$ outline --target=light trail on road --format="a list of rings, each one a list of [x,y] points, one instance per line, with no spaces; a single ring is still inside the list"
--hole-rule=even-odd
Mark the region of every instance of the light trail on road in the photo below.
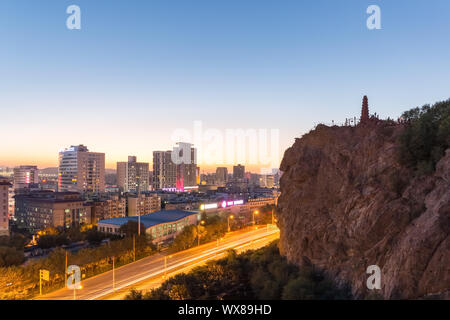
[[[216,242],[209,243],[172,254],[168,258],[168,255],[161,253],[153,255],[115,269],[115,285],[113,291],[112,280],[112,270],[82,281],[82,289],[76,291],[76,298],[82,300],[91,300],[100,299],[109,295],[114,295],[132,286],[163,276],[164,274],[178,272],[206,262],[213,259],[216,259],[230,249],[234,249],[238,250],[256,243],[265,243],[274,240],[274,236],[279,236],[279,230],[263,227],[247,231],[238,231],[227,235],[217,246]],[[73,290],[64,288],[36,298],[37,299],[52,300],[69,300],[73,299]],[[164,269],[164,260],[167,256],[167,264]]]

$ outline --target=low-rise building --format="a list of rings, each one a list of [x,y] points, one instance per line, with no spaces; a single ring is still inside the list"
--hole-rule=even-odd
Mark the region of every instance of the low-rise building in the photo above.
[[[21,167],[14,168],[14,189],[22,189],[30,187],[32,185],[36,185],[39,183],[38,172],[39,172],[37,166],[19,166]]]
[[[191,202],[193,201],[187,202],[179,202],[173,201],[175,202],[167,202],[165,205],[165,210],[194,210],[199,208],[200,204],[200,202]]]
[[[138,194],[140,195],[132,194],[127,195],[127,202],[128,216],[136,216],[148,214],[154,212],[161,210],[161,198],[156,194]]]
[[[89,204],[92,206],[91,213],[91,218],[92,224],[100,220],[112,218],[117,217],[126,217],[126,199],[122,198],[117,195],[114,195],[109,198],[111,199],[94,201]]]
[[[87,224],[91,223],[91,215],[90,206],[86,206],[79,193],[75,192],[61,192],[40,191],[15,195],[15,217],[19,228],[27,229],[32,232],[44,229],[48,227],[59,227],[70,228],[72,225]]]
[[[140,221],[145,227],[145,234],[152,237],[154,243],[162,243],[171,240],[183,230],[187,225],[196,225],[201,216],[198,211],[166,210],[144,215],[140,217]],[[105,233],[112,234],[120,234],[120,227],[130,221],[139,222],[139,217],[134,216],[132,217],[112,218],[98,221],[98,230]]]
[[[266,205],[276,205],[277,203],[277,197],[269,197],[265,198],[260,198],[250,199],[249,198],[248,203],[250,210],[256,209],[262,207]]]

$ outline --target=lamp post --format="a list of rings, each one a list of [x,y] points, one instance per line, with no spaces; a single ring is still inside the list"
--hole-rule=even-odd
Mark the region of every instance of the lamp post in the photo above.
[[[67,289],[67,275],[68,259],[68,254],[66,249],[65,254],[65,272],[64,270],[65,276],[65,285]]]
[[[136,261],[136,254],[135,239],[135,235],[133,232],[133,260]]]
[[[170,254],[169,256],[165,256],[164,259],[164,273],[163,277],[164,279],[166,278],[167,268],[167,258],[171,258],[172,257]]]
[[[256,209],[254,212],[253,210],[253,225],[255,225],[255,215],[258,215],[259,213],[258,209],[257,211]]]
[[[199,224],[204,225],[205,223],[205,221],[203,220],[199,221],[197,223],[197,244],[199,247],[200,243],[199,227]]]
[[[230,232],[231,231],[230,226],[230,219],[233,219],[234,217],[235,216],[232,215],[228,216],[228,220],[227,218],[228,222],[228,232]]]
[[[113,267],[112,272],[113,281],[112,285],[113,289],[113,293],[115,290],[115,257],[113,257],[112,260]]]
[[[140,236],[141,231],[140,228],[141,230],[140,226],[141,228],[140,223],[141,225],[140,220],[140,211],[138,214],[138,236]]]

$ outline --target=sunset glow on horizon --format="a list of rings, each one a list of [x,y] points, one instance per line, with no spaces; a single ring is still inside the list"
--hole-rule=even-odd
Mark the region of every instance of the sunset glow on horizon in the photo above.
[[[195,5],[179,1],[168,7],[163,1],[137,2],[130,6],[124,1],[94,1],[79,0],[83,22],[81,30],[68,30],[65,24],[68,1],[49,1],[42,3],[27,1],[4,1],[0,13],[0,34],[4,47],[14,50],[0,50],[0,61],[2,72],[0,102],[2,124],[0,144],[0,166],[36,165],[41,168],[58,166],[58,150],[83,143],[92,151],[106,153],[107,168],[115,168],[116,161],[125,161],[128,155],[136,155],[140,161],[152,163],[152,151],[171,150],[175,142],[170,137],[180,127],[192,132],[194,121],[201,120],[205,128],[223,133],[228,129],[279,129],[278,166],[284,152],[294,141],[319,123],[344,122],[346,118],[359,117],[362,95],[368,95],[370,112],[395,119],[404,111],[416,106],[447,99],[447,72],[449,68],[447,32],[450,23],[445,13],[450,10],[449,1],[436,1],[434,7],[419,3],[409,7],[407,0],[383,4],[383,30],[369,31],[366,26],[368,1],[355,1],[344,6],[334,2],[314,2],[286,1],[283,5],[270,1],[258,4],[235,1],[218,2],[200,1]],[[225,165],[211,155],[198,163],[202,169]],[[407,26],[399,17],[405,15],[416,24]],[[258,171],[261,164],[242,163]],[[242,161],[224,164],[230,166]]]

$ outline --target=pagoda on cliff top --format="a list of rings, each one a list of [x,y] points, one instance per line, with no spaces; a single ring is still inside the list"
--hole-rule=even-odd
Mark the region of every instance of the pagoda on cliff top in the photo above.
[[[365,124],[363,123],[368,123],[370,119],[369,114],[368,100],[367,96],[364,96],[363,99],[361,114],[360,123]]]

